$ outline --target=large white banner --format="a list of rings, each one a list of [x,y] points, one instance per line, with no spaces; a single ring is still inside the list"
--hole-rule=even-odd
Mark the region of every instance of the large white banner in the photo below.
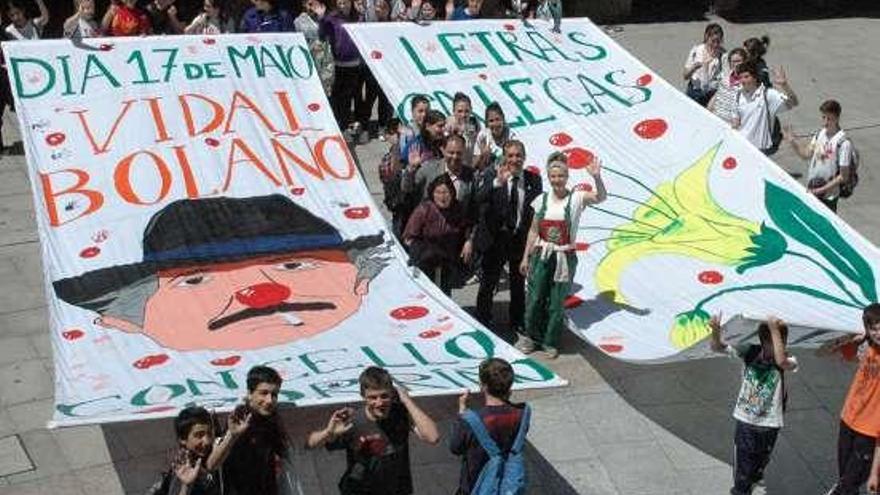
[[[55,364],[55,425],[163,417],[190,403],[228,409],[245,394],[244,373],[255,364],[275,366],[285,379],[280,399],[300,405],[344,402],[359,398],[358,375],[366,365],[384,366],[415,395],[443,394],[475,386],[477,364],[490,355],[513,361],[519,388],[555,386],[563,383],[551,371],[520,354],[481,327],[422,278],[414,280],[360,176],[337,127],[302,35],[262,35],[257,36],[175,37],[90,40],[88,45],[66,41],[16,42],[3,44],[25,143],[43,255]]]
[[[738,134],[659,77],[586,19],[566,19],[559,34],[541,21],[529,25],[516,21],[469,21],[387,26],[371,24],[347,26],[367,63],[399,111],[407,116],[413,94],[427,94],[433,107],[450,113],[453,95],[460,90],[471,97],[478,117],[490,102],[499,101],[515,134],[527,144],[527,165],[542,173],[549,153],[562,150],[569,157],[571,187],[594,187],[584,168],[595,155],[602,161],[610,199],[584,212],[577,235],[579,263],[574,292],[567,302],[572,329],[608,354],[624,359],[642,361],[694,356],[686,351],[707,336],[709,315],[720,312],[763,318],[770,313],[808,327],[852,332],[861,329],[861,308],[878,299],[874,268],[880,259],[877,249],[803,190],[796,182]],[[796,344],[814,343],[823,333],[800,332]]]

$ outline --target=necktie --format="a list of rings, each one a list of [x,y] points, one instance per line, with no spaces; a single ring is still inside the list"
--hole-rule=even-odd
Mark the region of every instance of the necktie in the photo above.
[[[511,186],[509,194],[509,207],[507,224],[510,230],[515,230],[517,225],[519,196],[518,193],[518,186],[519,176],[514,175],[511,180]]]

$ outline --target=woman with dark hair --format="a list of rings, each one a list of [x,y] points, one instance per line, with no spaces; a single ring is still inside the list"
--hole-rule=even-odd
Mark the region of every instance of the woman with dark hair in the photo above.
[[[444,130],[446,122],[446,116],[441,112],[437,110],[429,110],[421,127],[419,134],[408,148],[406,163],[407,167],[417,167],[429,160],[442,158],[442,146],[445,140]]]
[[[408,246],[410,254],[410,264],[415,265],[430,278],[447,295],[451,293],[451,289],[463,285],[464,262],[468,264],[471,251],[465,241],[469,236],[471,224],[465,211],[456,198],[456,191],[453,181],[446,173],[434,179],[428,186],[427,197],[414,211],[410,217],[403,235],[404,243]]]
[[[203,12],[196,17],[184,30],[185,34],[215,35],[235,32],[235,24],[230,7],[229,0],[204,0],[203,8]]]
[[[715,23],[710,23],[704,30],[704,42],[694,46],[689,53],[684,66],[683,77],[687,82],[686,93],[689,97],[705,107],[717,89],[720,82],[722,69],[723,43],[724,34],[721,26]]]
[[[5,4],[5,13],[11,22],[5,28],[6,33],[11,40],[37,40],[41,37],[43,30],[48,23],[50,18],[50,14],[43,0],[35,0],[40,13],[39,17],[31,18],[26,14],[30,3],[23,0],[8,0]]]
[[[766,62],[763,57],[766,55],[770,42],[769,36],[765,35],[759,38],[755,37],[749,38],[743,42],[743,47],[748,55],[748,59],[754,62],[758,70],[758,80],[766,87],[771,89],[772,85],[770,70]]]
[[[507,123],[503,109],[496,101],[487,106],[485,113],[485,126],[478,134],[476,140],[476,148],[475,152],[479,154],[474,161],[474,165],[476,169],[482,171],[488,169],[491,165],[495,165],[501,158],[503,154],[503,148],[506,142],[516,138],[516,136]]]

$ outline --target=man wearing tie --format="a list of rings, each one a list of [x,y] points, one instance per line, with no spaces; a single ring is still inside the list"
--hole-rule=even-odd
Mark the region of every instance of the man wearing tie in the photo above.
[[[523,327],[525,300],[524,278],[518,271],[533,214],[530,204],[542,191],[542,182],[540,176],[523,168],[526,155],[524,144],[517,140],[511,140],[503,145],[503,161],[493,173],[487,169],[477,197],[479,208],[479,221],[474,233],[474,247],[482,253],[482,276],[477,298],[477,317],[485,326],[492,327],[493,298],[504,264],[508,264],[510,292],[509,320],[512,330],[522,333]]]

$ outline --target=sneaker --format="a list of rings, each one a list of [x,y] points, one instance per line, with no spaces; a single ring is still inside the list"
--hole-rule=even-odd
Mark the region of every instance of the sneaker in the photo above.
[[[543,349],[542,353],[547,359],[551,359],[551,360],[555,359],[559,356],[559,352],[557,348],[549,346],[544,346]]]
[[[516,349],[525,354],[529,354],[535,351],[535,345],[533,341],[530,337],[521,334],[517,334],[518,336],[517,340],[514,346]]]

